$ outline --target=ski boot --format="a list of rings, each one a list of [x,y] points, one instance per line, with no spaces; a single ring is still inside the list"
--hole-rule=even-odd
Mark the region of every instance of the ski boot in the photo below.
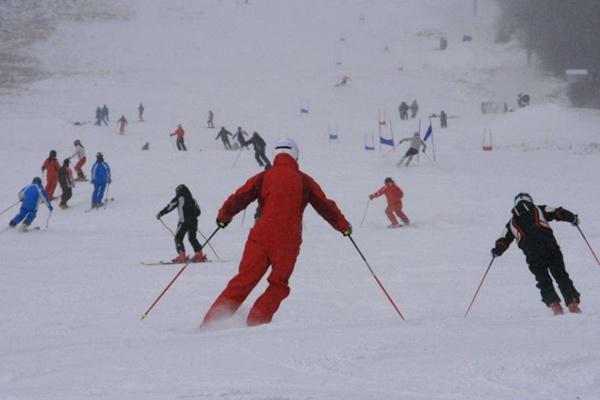
[[[204,255],[202,251],[197,251],[199,252],[196,252],[191,261],[194,263],[206,262],[207,261],[207,257]]]
[[[26,221],[21,224],[20,229],[23,232],[27,232],[28,228],[30,224]]]
[[[579,303],[577,299],[573,299],[569,305],[568,304],[568,309],[570,313],[578,313],[576,314],[582,313],[581,309],[579,307]]]
[[[391,224],[386,227],[388,228],[399,228],[403,225],[401,225],[397,223],[395,224]]]
[[[188,260],[184,251],[180,251],[177,257],[173,259],[172,260],[173,263],[184,263]]]
[[[550,304],[549,307],[552,311],[554,316],[563,315],[564,313],[563,309],[560,303],[560,302],[557,301]]]

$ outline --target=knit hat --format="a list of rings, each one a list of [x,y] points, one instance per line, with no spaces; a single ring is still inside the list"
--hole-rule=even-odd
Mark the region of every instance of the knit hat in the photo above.
[[[287,139],[282,139],[277,142],[274,149],[274,156],[284,153],[291,155],[295,160],[298,160],[299,154],[299,150],[298,146],[294,140],[289,138],[285,138]]]

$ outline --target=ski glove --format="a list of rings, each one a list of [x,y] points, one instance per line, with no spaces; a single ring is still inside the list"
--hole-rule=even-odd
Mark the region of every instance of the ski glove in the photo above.
[[[495,247],[491,249],[491,255],[494,257],[498,257],[502,255],[504,251],[498,247]]]
[[[222,229],[223,229],[227,226],[229,222],[225,222],[217,219],[216,222],[218,226]]]
[[[580,222],[580,220],[578,216],[578,215],[575,214],[571,223],[574,226],[578,226]]]
[[[352,233],[352,229],[353,228],[349,227],[341,233],[343,233],[343,236],[347,237],[351,235]]]
[[[159,220],[161,219],[162,215],[160,212],[156,215],[156,219]]]
[[[373,200],[375,198],[372,194],[370,195],[369,196],[369,200]]]

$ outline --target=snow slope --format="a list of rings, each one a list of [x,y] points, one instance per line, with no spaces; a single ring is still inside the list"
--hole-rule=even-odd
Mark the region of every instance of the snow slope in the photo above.
[[[13,204],[16,192],[36,175],[50,148],[58,150],[59,160],[71,154],[73,139],[82,139],[89,156],[86,173],[97,151],[102,151],[114,171],[108,208],[88,213],[91,185],[78,184],[69,210],[55,210],[47,230],[0,233],[0,400],[9,399],[445,399],[599,399],[600,271],[577,231],[568,224],[552,224],[572,277],[582,296],[582,315],[553,318],[541,302],[522,254],[515,247],[496,260],[467,321],[462,317],[490,259],[489,250],[508,219],[514,194],[528,190],[538,202],[565,206],[581,215],[583,229],[594,246],[600,247],[597,209],[600,187],[597,183],[600,112],[568,108],[560,94],[563,83],[525,65],[525,54],[514,45],[492,46],[495,7],[491,0],[480,1],[480,17],[471,17],[471,0],[302,1],[138,1],[110,3],[123,11],[124,18],[60,23],[50,37],[25,49],[40,61],[50,78],[22,88],[20,94],[0,99],[1,206]],[[270,145],[279,137],[294,137],[301,147],[301,168],[313,176],[354,225],[354,238],[408,321],[398,318],[349,241],[333,230],[309,208],[305,214],[304,244],[291,282],[292,292],[270,325],[244,329],[244,315],[265,286],[261,283],[226,329],[198,333],[197,328],[206,309],[236,271],[254,208],[250,208],[242,227],[241,214],[212,241],[222,261],[190,266],[143,323],[139,318],[179,268],[141,266],[139,262],[171,258],[175,254],[170,234],[153,216],[170,200],[175,185],[186,182],[201,205],[200,229],[206,236],[213,231],[216,212],[226,197],[259,169],[250,152],[244,152],[234,168],[237,152],[225,152],[205,124],[208,108],[215,112],[216,124],[260,132]],[[400,122],[396,109],[402,99],[420,101],[423,130],[429,115],[444,109],[452,116],[447,131],[434,127],[436,162],[423,158],[408,169],[394,166],[406,147],[390,153],[362,151],[365,134],[377,134],[377,112],[386,111],[396,138],[412,135],[419,121]],[[364,226],[359,226],[369,195],[380,187],[385,176],[392,176],[405,191],[405,211],[416,226],[392,231],[385,229],[384,199],[371,202]],[[480,115],[481,100],[508,101],[513,108],[518,92],[531,93],[533,106],[504,115]],[[73,126],[74,121],[91,121],[96,106],[107,103],[111,110],[111,127]],[[188,153],[177,153],[168,135],[180,122],[187,131]],[[493,129],[495,151],[481,152],[483,128]],[[123,113],[131,121],[125,136],[117,136],[115,121]],[[339,143],[327,143],[328,127],[338,124]],[[349,87],[332,87],[344,72],[353,78]],[[138,102],[146,106],[146,123],[135,122]],[[449,37],[449,49],[438,52],[438,33]],[[48,212],[42,208],[36,224],[44,228]],[[473,34],[474,42],[459,42],[464,33]],[[2,216],[2,225],[14,214],[12,210]],[[298,113],[308,101],[310,114]],[[164,219],[174,227],[174,214]],[[150,151],[140,151],[150,141]]]

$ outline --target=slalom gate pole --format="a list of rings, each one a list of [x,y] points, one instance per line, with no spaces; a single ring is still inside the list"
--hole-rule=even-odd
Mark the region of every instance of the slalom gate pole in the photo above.
[[[366,217],[368,208],[370,204],[371,200],[369,199],[366,205],[365,210],[363,216],[361,220],[360,227],[364,226],[363,225],[363,223]]]
[[[144,313],[141,318],[141,320],[144,320],[150,312],[176,280],[183,272],[191,262],[192,258],[190,258],[183,266],[168,284],[156,299]],[[208,238],[202,247],[206,246],[210,240],[221,228],[218,226]]]
[[[244,148],[243,147],[242,145],[240,149],[240,150],[233,164],[232,168],[235,168],[240,157]]]
[[[591,246],[580,227],[577,224],[576,227],[577,228],[588,247],[599,266],[600,266],[600,261],[598,258],[598,257]]]
[[[16,202],[5,209],[1,212],[0,211],[0,216],[2,215],[14,207],[22,201],[20,200]]]
[[[45,228],[48,229],[50,219],[52,215],[52,211],[49,211],[49,214],[46,221]]]
[[[485,272],[477,289],[470,304],[469,305],[464,317],[466,319],[471,308],[474,303],[477,296],[489,271],[495,258],[497,257],[493,256]]]
[[[171,233],[173,237],[175,237],[175,233],[173,231],[169,226],[165,224],[163,220],[159,218],[159,220],[166,229]],[[214,249],[210,242],[207,242],[208,246],[210,247],[212,251],[215,255],[218,260],[220,260],[220,258]],[[197,231],[202,237],[206,242],[207,238],[206,237],[198,228]]]
[[[365,257],[361,251],[356,244],[351,235],[348,235],[348,237],[354,246],[365,263],[370,272],[377,283],[389,301],[392,305],[396,312],[402,320],[406,320],[402,314],[391,297],[388,293],[367,261]]]

